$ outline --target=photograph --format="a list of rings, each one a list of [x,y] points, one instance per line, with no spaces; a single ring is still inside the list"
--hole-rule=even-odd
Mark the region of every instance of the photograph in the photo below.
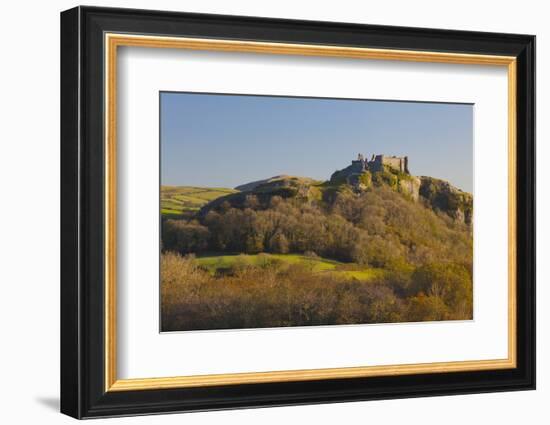
[[[162,92],[160,96],[160,322],[161,332],[184,331],[473,320],[473,207],[473,141],[474,104],[412,101],[183,92]]]

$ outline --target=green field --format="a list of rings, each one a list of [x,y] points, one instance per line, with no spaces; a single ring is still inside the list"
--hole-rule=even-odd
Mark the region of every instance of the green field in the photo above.
[[[164,217],[174,218],[183,217],[188,217],[200,210],[200,208],[209,202],[220,197],[228,195],[237,191],[233,189],[223,188],[211,188],[184,186],[161,186],[161,212]]]
[[[336,270],[332,272],[334,275],[352,280],[368,281],[369,280],[376,277],[380,277],[384,275],[384,271],[382,269],[368,268],[361,270],[354,270],[350,271],[346,270]]]
[[[305,265],[315,273],[328,273],[351,280],[357,280],[366,281],[376,277],[380,277],[384,273],[382,269],[364,268],[356,270],[347,270],[351,265],[328,259],[319,257],[312,257],[296,254],[269,254],[263,253],[255,255],[240,254],[228,255],[210,255],[197,258],[199,265],[207,270],[214,275],[220,270],[229,269],[237,265],[250,266],[262,266],[277,262],[282,265],[288,265],[301,264]]]

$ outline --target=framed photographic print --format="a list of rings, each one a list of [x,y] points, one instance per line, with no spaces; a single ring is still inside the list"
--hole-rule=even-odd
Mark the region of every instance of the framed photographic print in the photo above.
[[[120,9],[78,7],[61,13],[61,190],[62,194],[61,369],[61,412],[81,418],[530,389],[535,388],[535,267],[534,36]]]

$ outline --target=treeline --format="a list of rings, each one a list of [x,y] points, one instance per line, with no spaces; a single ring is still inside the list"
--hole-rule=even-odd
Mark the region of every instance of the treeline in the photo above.
[[[471,269],[472,255],[472,239],[469,227],[454,221],[444,213],[438,214],[420,203],[413,202],[388,188],[379,187],[358,196],[350,193],[339,193],[330,203],[301,201],[295,198],[284,199],[278,196],[272,197],[267,203],[260,203],[254,195],[249,195],[242,208],[235,208],[226,202],[216,210],[212,210],[199,220],[167,220],[163,222],[162,231],[163,249],[184,255],[190,253],[198,254],[209,251],[256,254],[261,252],[280,253],[294,253],[313,252],[320,256],[381,268],[397,268],[407,265],[420,265],[441,262],[448,262],[462,265],[467,269]]]
[[[376,187],[360,195],[345,191],[336,192],[329,200],[317,201],[275,196],[261,200],[250,194],[243,203],[233,206],[227,202],[192,220],[165,220],[162,226],[163,251],[161,268],[162,330],[179,330],[266,327],[468,319],[472,319],[472,236],[470,227],[452,219],[445,213],[438,214],[420,202],[414,202],[387,187]],[[268,260],[261,266],[252,266],[242,261],[220,274],[213,274],[199,266],[193,255],[208,252],[234,253],[304,253],[385,270],[381,275],[363,281],[336,274],[315,272],[304,264],[287,265]]]
[[[464,266],[456,264],[429,264],[417,267],[413,272],[390,271],[370,281],[350,281],[329,273],[315,273],[304,264],[285,265],[276,261],[265,261],[261,267],[248,265],[244,262],[238,263],[221,278],[213,275],[201,268],[193,256],[183,257],[174,253],[164,253],[161,259],[161,313],[162,331],[321,325],[420,321],[463,320],[472,319],[472,285],[471,274]]]

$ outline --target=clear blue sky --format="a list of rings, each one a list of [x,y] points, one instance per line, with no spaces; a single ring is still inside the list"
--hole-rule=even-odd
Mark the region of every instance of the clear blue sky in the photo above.
[[[410,172],[415,175],[427,175],[447,180],[462,189],[472,193],[473,179],[473,105],[455,104],[257,96],[181,93],[161,92],[161,180],[163,185],[186,185],[212,187],[234,187],[241,184],[282,174],[304,176],[326,181],[335,170],[345,168],[360,152],[369,158],[373,154],[408,156]]]

